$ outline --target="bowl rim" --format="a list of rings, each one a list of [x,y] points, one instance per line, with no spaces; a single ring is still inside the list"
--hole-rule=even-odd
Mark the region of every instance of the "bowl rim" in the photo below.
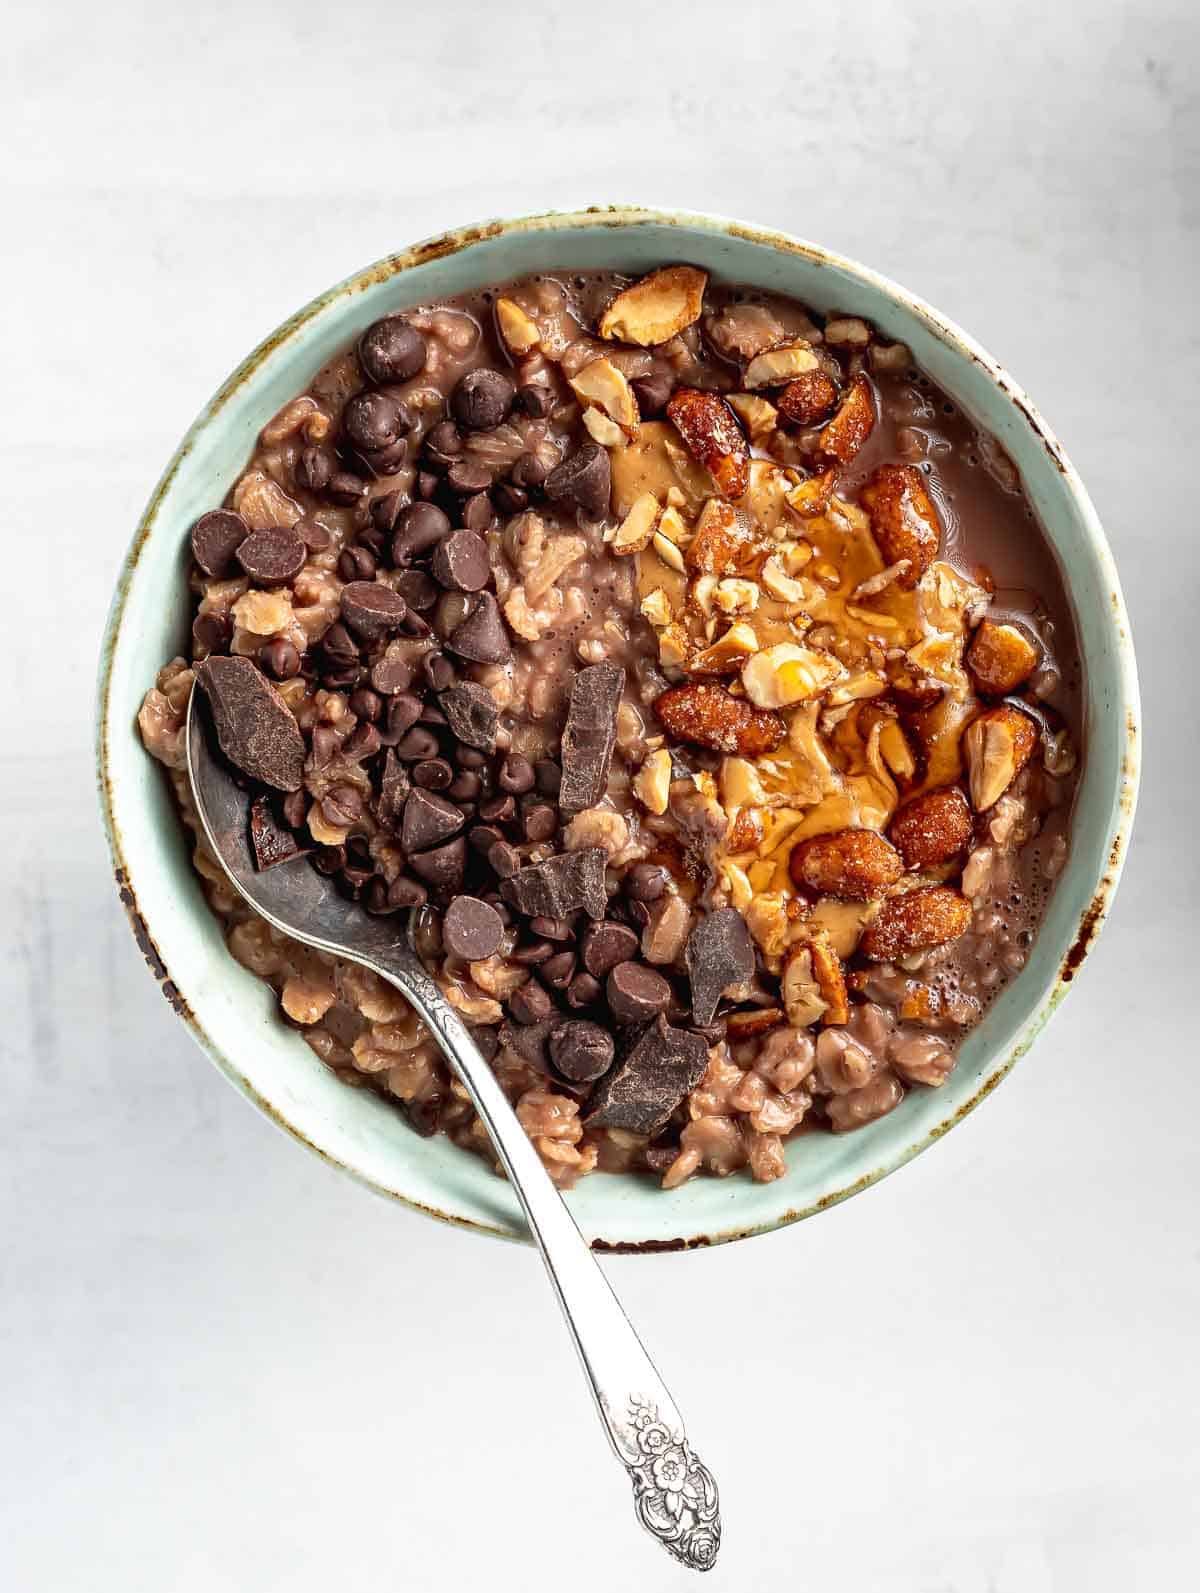
[[[392,1188],[319,1145],[260,1092],[236,1060],[216,1044],[176,984],[138,904],[134,874],[115,809],[110,743],[113,729],[112,678],[114,656],[134,573],[152,534],[163,500],[198,437],[267,359],[331,304],[393,277],[511,233],[653,225],[720,234],[846,272],[903,307],[958,356],[981,367],[1042,444],[1070,494],[1112,602],[1108,617],[1120,698],[1112,708],[1124,717],[1124,753],[1108,822],[1106,861],[1074,923],[1068,950],[1049,989],[1025,1019],[1014,1042],[991,1058],[973,1095],[909,1143],[882,1154],[870,1169],[817,1200],[752,1224],[638,1242],[592,1237],[593,1250],[611,1253],[663,1253],[705,1247],[770,1232],[816,1214],[880,1181],[929,1147],[967,1116],[1007,1075],[1032,1044],[1071,987],[1108,914],[1122,872],[1135,812],[1140,772],[1141,709],[1131,628],[1114,559],[1090,496],[1058,440],[1024,390],[976,340],[925,301],[880,272],[820,245],[777,230],[709,213],[619,204],[530,213],[469,224],[427,238],[377,261],[319,294],[268,334],[219,387],[189,427],[152,492],[122,560],[103,633],[96,699],[96,774],[99,802],[117,890],[137,943],[170,1004],[220,1071],[277,1126],[328,1162],[377,1193],[447,1223],[493,1237],[528,1242],[528,1235],[423,1202]]]

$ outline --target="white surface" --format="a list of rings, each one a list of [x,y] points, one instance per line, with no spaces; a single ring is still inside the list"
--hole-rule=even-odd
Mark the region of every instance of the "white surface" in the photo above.
[[[142,504],[178,436],[217,384],[261,334],[324,286],[402,243],[469,219],[562,203],[638,199],[735,214],[811,236],[894,275],[967,326],[1028,386],[1088,481],[1122,567],[1141,655],[1149,743],[1138,832],[1115,915],[1076,992],[1027,1061],[969,1123],[888,1183],[798,1229],[706,1254],[609,1264],[722,1484],[727,1542],[710,1586],[744,1593],[774,1584],[840,1593],[1098,1593],[1185,1586],[1197,1569],[1200,1072],[1180,1014],[1197,980],[1194,632],[1199,569],[1192,487],[1200,256],[1200,31],[1188,5],[857,5],[840,18],[791,5],[552,6],[216,5],[113,4],[9,7],[0,70],[0,200],[5,226],[0,457],[14,614],[3,631],[4,920],[0,1359],[0,1586],[7,1590],[234,1590],[684,1587],[688,1579],[638,1535],[532,1255],[453,1232],[390,1207],[300,1152],[228,1089],[172,1016],[138,957],[108,880],[91,787],[91,693],[107,592]]]

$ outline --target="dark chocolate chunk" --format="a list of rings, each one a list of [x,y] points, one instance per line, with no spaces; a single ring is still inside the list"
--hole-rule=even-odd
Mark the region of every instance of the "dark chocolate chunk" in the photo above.
[[[413,856],[409,863],[410,870],[433,889],[446,893],[461,891],[466,859],[466,841],[461,835],[439,847]]]
[[[411,782],[407,769],[396,757],[394,750],[389,748],[385,755],[382,774],[380,795],[378,799],[376,810],[379,823],[388,829],[396,830],[400,826],[405,802],[411,789]]]
[[[494,595],[489,592],[481,592],[467,616],[457,627],[445,643],[449,650],[473,662],[486,663],[500,663],[508,661],[511,656],[511,646],[504,620]]]
[[[292,529],[280,526],[251,532],[237,550],[237,561],[252,580],[264,587],[284,585],[294,580],[304,566],[306,555],[304,540]]]
[[[219,510],[203,514],[191,527],[191,543],[194,560],[204,573],[214,578],[224,578],[231,573],[237,551],[250,533],[248,526],[239,514],[231,511]]]
[[[611,969],[606,981],[606,998],[615,1020],[622,1025],[643,1023],[666,1011],[671,1003],[673,992],[667,979],[649,966],[630,960],[619,962]]]
[[[499,1044],[505,1048],[512,1051],[522,1060],[549,1073],[547,1046],[551,1034],[562,1020],[560,1015],[555,1014],[535,1023],[527,1024],[516,1022],[502,1024],[499,1031]]]
[[[491,575],[491,564],[487,544],[480,535],[470,530],[457,530],[440,540],[434,550],[430,563],[430,573],[444,587],[465,592],[479,592],[486,586]]]
[[[674,380],[670,374],[653,372],[647,376],[633,380],[631,386],[637,401],[639,412],[643,419],[650,419],[661,415],[674,389]]]
[[[499,720],[499,709],[491,693],[483,686],[468,681],[451,687],[440,694],[438,700],[451,730],[458,740],[472,747],[489,752],[494,749]]]
[[[568,1020],[557,1027],[550,1036],[549,1049],[551,1059],[556,1069],[565,1077],[575,1082],[586,1083],[599,1078],[612,1064],[615,1049],[613,1037],[598,1025],[586,1020]]]
[[[633,1045],[597,1086],[587,1118],[588,1125],[619,1128],[649,1136],[659,1131],[706,1071],[708,1049],[702,1037],[671,1027],[661,1015],[641,1032]]]
[[[344,586],[341,593],[341,610],[344,621],[356,634],[368,639],[382,638],[398,629],[407,612],[405,600],[388,586],[376,581],[355,581]]]
[[[364,332],[358,347],[359,360],[368,379],[378,384],[408,381],[425,367],[427,350],[424,338],[408,321],[396,315],[376,321]]]
[[[500,371],[484,367],[470,371],[460,379],[451,396],[450,407],[455,419],[463,429],[474,431],[494,429],[504,421],[513,405],[515,388],[511,380]]]
[[[562,813],[568,817],[597,804],[605,794],[616,735],[616,719],[625,680],[625,669],[602,662],[580,670],[572,685],[568,713],[562,740],[562,777],[559,798]]]
[[[548,498],[565,506],[577,508],[591,519],[599,519],[609,511],[611,488],[611,468],[607,449],[595,443],[587,443],[553,469],[545,481],[545,491]]]
[[[606,907],[605,876],[607,853],[601,848],[589,848],[556,855],[518,870],[502,887],[503,898],[524,915],[563,918],[583,908],[591,918],[602,918]]]
[[[437,795],[418,788],[412,788],[405,802],[400,839],[401,846],[406,854],[418,853],[439,845],[462,829],[464,821],[461,811],[452,803]]]
[[[691,982],[692,1010],[695,1023],[702,1027],[711,1023],[722,995],[728,988],[745,984],[753,978],[755,964],[754,947],[745,921],[736,909],[730,907],[711,912],[700,919],[689,935],[685,955]]]
[[[250,659],[243,657],[212,656],[194,666],[194,672],[210,703],[218,741],[224,754],[246,775],[282,791],[296,791],[302,783],[305,752],[304,739],[294,715]]]
[[[504,927],[496,909],[484,901],[468,895],[459,895],[452,900],[443,919],[442,932],[443,944],[446,951],[467,961],[480,961],[490,957],[499,949]]]
[[[627,926],[610,921],[592,923],[585,931],[580,946],[584,966],[594,977],[603,979],[617,964],[636,958],[640,940],[635,932]]]
[[[250,804],[249,831],[256,869],[261,871],[301,855],[302,850],[292,832],[277,822],[269,798],[259,796]]]

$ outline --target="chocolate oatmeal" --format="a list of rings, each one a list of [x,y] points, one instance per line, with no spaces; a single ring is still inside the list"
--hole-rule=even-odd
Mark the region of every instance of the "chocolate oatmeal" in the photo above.
[[[138,717],[147,748],[169,768],[204,887],[236,959],[273,985],[284,1018],[346,1083],[377,1089],[424,1135],[439,1132],[495,1161],[467,1097],[403,998],[370,973],[288,941],[232,893],[198,829],[184,772],[183,723],[194,684],[206,693],[222,750],[252,785],[251,840],[258,867],[316,868],[367,914],[415,918],[420,952],[483,1049],[549,1170],[565,1186],[593,1168],[655,1175],[667,1189],[700,1171],[779,1178],[791,1135],[862,1128],[953,1071],[957,1042],[1024,959],[1066,852],[1078,713],[1075,646],[1058,576],[1008,461],[913,365],[910,353],[855,317],[820,315],[678,264],[637,281],[611,274],[541,276],[376,321],[269,422],[234,489],[191,527],[192,651],[163,668]]]

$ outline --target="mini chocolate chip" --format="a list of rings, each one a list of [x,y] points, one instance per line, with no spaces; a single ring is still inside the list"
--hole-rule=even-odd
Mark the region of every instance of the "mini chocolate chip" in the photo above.
[[[344,586],[341,593],[341,610],[344,621],[354,633],[369,640],[381,639],[397,630],[407,611],[407,605],[402,597],[385,584],[374,581],[353,581]]]
[[[297,830],[304,824],[308,809],[308,796],[302,789],[284,795],[281,805],[281,811],[284,822],[292,828]]]
[[[592,520],[599,519],[609,511],[611,488],[611,469],[607,449],[597,444],[588,442],[552,470],[545,483],[546,497],[567,507],[575,507]]]
[[[659,899],[667,889],[671,877],[668,870],[661,865],[639,862],[631,866],[622,883],[625,893],[634,900],[642,902],[652,902]]]
[[[438,636],[445,641],[470,615],[476,600],[471,594],[443,590],[432,616],[432,625]]]
[[[390,697],[387,705],[385,727],[382,733],[385,745],[395,746],[417,724],[423,705],[421,699],[412,692],[402,691]]]
[[[438,599],[439,593],[436,583],[423,570],[411,569],[402,573],[395,581],[396,588],[405,599],[411,610],[425,612],[432,608]]]
[[[420,470],[417,475],[415,484],[417,496],[420,500],[427,501],[432,499],[436,494],[440,485],[439,477],[430,470]]]
[[[517,1022],[528,1025],[544,1021],[553,1010],[554,1003],[547,990],[536,980],[532,978],[514,992],[507,1002],[509,1013]]]
[[[451,530],[451,523],[445,512],[432,503],[416,502],[405,509],[400,517],[392,542],[392,563],[401,569],[431,550],[436,543]]]
[[[462,518],[464,526],[469,530],[482,534],[493,528],[496,523],[496,516],[493,504],[487,492],[482,490],[468,498],[462,506]]]
[[[397,756],[402,760],[408,762],[422,761],[436,756],[438,751],[438,742],[436,736],[427,728],[417,725],[406,733],[396,745]]]
[[[378,693],[368,688],[359,688],[350,695],[349,706],[358,719],[374,724],[380,719],[383,709],[383,701]]]
[[[456,775],[446,790],[447,797],[457,802],[472,802],[478,799],[483,783],[475,771],[463,771]]]
[[[338,572],[344,582],[373,581],[377,570],[377,561],[367,548],[356,545],[351,545],[343,550],[338,559]]]
[[[545,419],[555,406],[555,398],[551,389],[547,386],[539,384],[526,384],[519,388],[515,400],[515,405],[521,412],[534,419]]]
[[[470,530],[458,530],[443,538],[435,547],[430,563],[430,573],[443,587],[465,592],[479,592],[486,586],[491,576],[491,562],[487,545],[481,536]]]
[[[293,643],[282,637],[277,637],[264,644],[259,651],[258,658],[260,666],[266,674],[276,681],[284,681],[294,678],[300,671],[300,654]]]
[[[503,835],[498,827],[489,825],[477,825],[469,831],[468,839],[472,849],[486,857],[493,845],[503,842]]]
[[[669,981],[651,968],[635,961],[621,961],[614,966],[607,976],[605,989],[609,1007],[618,1023],[624,1025],[645,1023],[664,1012],[670,1004],[673,994]]]
[[[319,645],[319,650],[323,664],[337,668],[359,663],[359,647],[346,627],[340,622],[335,622],[324,634]]]
[[[558,764],[548,759],[541,759],[536,762],[534,766],[537,790],[545,796],[557,797],[561,786],[562,772]]]
[[[245,774],[279,790],[293,791],[302,784],[305,751],[304,738],[294,716],[250,658],[212,656],[194,666],[195,675],[208,699],[219,744],[226,756]]]
[[[301,536],[309,552],[325,552],[333,545],[330,533],[322,526],[307,518],[303,518],[295,523],[294,530]]]
[[[510,955],[510,960],[521,966],[536,966],[545,962],[555,954],[554,944],[541,937],[517,946]]]
[[[533,767],[529,760],[517,753],[506,756],[498,772],[497,779],[502,790],[519,795],[529,792],[535,784],[535,776]]]
[[[203,572],[213,578],[222,579],[231,573],[236,553],[250,533],[249,525],[234,511],[218,510],[203,514],[192,526],[190,535],[193,558]]]
[[[363,799],[357,787],[349,784],[338,784],[325,792],[318,802],[322,818],[329,827],[336,829],[345,829],[360,819],[363,813]]]
[[[603,978],[620,963],[636,958],[640,940],[631,928],[608,920],[591,923],[584,932],[581,943],[581,952],[584,966],[594,977]]]
[[[367,492],[367,482],[359,476],[347,471],[337,471],[328,482],[326,490],[334,502],[347,506],[351,506],[358,502]]]
[[[467,961],[481,961],[494,955],[501,943],[504,926],[494,908],[484,901],[469,895],[459,895],[452,900],[443,919],[442,930],[443,945],[446,951]]]
[[[463,453],[464,445],[462,436],[452,420],[443,420],[434,425],[427,434],[424,443],[424,457],[434,466],[443,470]]]
[[[640,415],[644,419],[649,419],[659,416],[663,411],[674,389],[674,380],[669,374],[654,372],[646,376],[634,379],[630,384],[636,398]]]
[[[296,477],[299,484],[314,493],[321,493],[328,487],[338,468],[336,455],[331,448],[320,446],[309,446],[302,451],[296,466]]]
[[[527,509],[529,504],[529,495],[525,490],[509,482],[499,482],[492,488],[492,495],[499,509],[506,514],[514,515]]]
[[[401,875],[389,887],[388,896],[392,904],[398,907],[413,907],[423,905],[428,900],[428,891],[426,886],[408,877]]]
[[[207,653],[225,652],[232,641],[233,625],[230,615],[212,611],[199,613],[192,624],[192,634],[195,647]]]
[[[424,368],[427,357],[427,348],[424,337],[402,316],[389,316],[374,323],[363,333],[358,346],[358,356],[364,372],[371,381],[379,385],[410,380]]]
[[[348,761],[361,763],[373,758],[381,749],[383,744],[378,729],[371,722],[363,721],[356,726],[342,746],[342,755]]]
[[[411,637],[424,639],[431,634],[431,626],[423,617],[411,612],[406,615],[401,627],[402,632]]]
[[[401,438],[409,428],[404,425],[401,410],[395,400],[385,393],[376,391],[364,391],[348,399],[342,414],[342,428],[346,437],[355,448],[369,452],[388,449]]]
[[[385,655],[371,667],[370,676],[371,683],[376,692],[385,697],[390,697],[407,691],[413,682],[414,672],[412,664],[405,658],[398,656],[389,657]]]
[[[568,1005],[577,1010],[596,1004],[601,994],[601,984],[592,976],[584,972],[576,974],[568,987],[566,997]]]
[[[530,921],[531,932],[544,938],[559,942],[573,940],[575,937],[573,928],[567,920],[543,915],[536,915]]]
[[[479,593],[472,610],[447,639],[449,650],[473,662],[484,663],[503,663],[511,659],[512,649],[504,620],[494,595],[487,591]]]
[[[475,770],[483,770],[487,761],[482,751],[471,745],[460,745],[455,751],[454,755],[461,768]]]
[[[331,876],[337,873],[344,867],[346,859],[346,848],[342,845],[321,845],[311,855],[310,861],[318,873],[327,876]]]
[[[525,809],[522,818],[524,837],[531,842],[542,842],[550,839],[558,829],[559,821],[557,810],[548,803],[533,803]]]
[[[592,1082],[602,1076],[612,1064],[615,1049],[613,1037],[597,1024],[583,1020],[568,1020],[554,1030],[549,1039],[550,1056],[556,1069],[567,1078],[580,1083]]]
[[[463,458],[453,461],[447,469],[446,480],[452,491],[463,496],[474,495],[484,492],[491,486],[493,478],[492,472],[475,460]]]
[[[501,793],[480,803],[479,810],[480,817],[485,823],[502,825],[508,823],[515,817],[516,809],[515,798],[509,793]]]
[[[390,536],[394,531],[401,515],[411,502],[407,493],[397,489],[388,492],[374,499],[370,506],[370,515],[374,527],[385,536]]]
[[[466,859],[466,847],[464,837],[458,836],[444,845],[411,857],[408,868],[432,888],[441,892],[453,892],[461,889]]]
[[[444,692],[454,683],[455,677],[454,665],[443,653],[435,651],[424,654],[421,660],[421,670],[429,686],[435,691]]]
[[[487,851],[487,860],[494,872],[503,880],[508,880],[521,869],[521,856],[514,846],[500,839]]]
[[[525,490],[539,489],[544,485],[550,470],[538,454],[529,453],[521,456],[512,467],[509,479],[514,486]]]
[[[442,758],[438,758],[423,761],[413,766],[411,776],[413,783],[423,789],[435,791],[446,791],[451,785],[454,778],[452,767],[448,761]]]
[[[511,409],[515,395],[514,384],[502,372],[487,368],[480,368],[469,372],[460,379],[451,395],[450,408],[460,426],[469,431],[492,430],[503,422]]]
[[[303,539],[291,528],[280,526],[251,532],[238,548],[236,555],[237,561],[248,576],[261,586],[268,587],[284,585],[294,580],[305,564],[307,552]]]
[[[575,975],[577,968],[577,956],[573,951],[564,950],[549,957],[541,966],[541,977],[552,989],[565,990]]]

